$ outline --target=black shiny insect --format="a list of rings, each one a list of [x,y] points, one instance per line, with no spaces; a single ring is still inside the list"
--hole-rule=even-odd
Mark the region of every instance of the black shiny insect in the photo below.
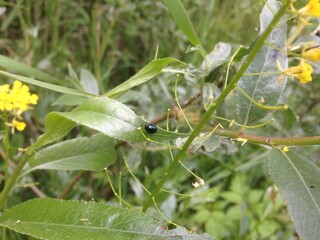
[[[156,133],[158,129],[157,128],[156,126],[150,123],[146,123],[145,125],[145,129],[147,133],[152,134]]]

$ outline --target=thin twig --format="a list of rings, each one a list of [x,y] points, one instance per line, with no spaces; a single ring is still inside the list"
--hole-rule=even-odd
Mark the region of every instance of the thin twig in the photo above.
[[[59,198],[64,199],[69,192],[71,191],[74,186],[82,177],[86,172],[85,171],[81,171],[71,182],[58,197]]]
[[[181,103],[180,104],[180,105],[182,109],[188,106],[201,95],[200,94],[199,92],[198,94],[194,95],[185,101]],[[163,113],[163,114],[153,119],[152,119],[151,123],[154,124],[156,124],[166,120],[167,118],[168,113]],[[175,117],[176,117],[177,113],[175,111],[171,111],[169,116],[170,118]]]
[[[47,198],[47,195],[41,191],[38,187],[34,185],[29,185],[31,186],[28,186],[38,197],[43,198]]]

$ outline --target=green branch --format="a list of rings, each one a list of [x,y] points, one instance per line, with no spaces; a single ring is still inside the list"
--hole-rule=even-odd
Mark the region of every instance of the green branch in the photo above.
[[[21,159],[16,166],[12,174],[6,183],[0,195],[0,207],[2,207],[6,202],[6,200],[11,190],[14,186],[16,182],[16,181],[20,174],[23,168],[26,164],[30,158],[34,150],[35,149],[31,146],[25,153]]]
[[[234,76],[228,85],[217,99],[200,120],[198,125],[196,127],[191,133],[189,137],[183,146],[169,166],[165,174],[158,183],[145,203],[144,203],[142,211],[146,211],[152,202],[152,199],[157,195],[168,178],[174,170],[176,166],[182,159],[185,155],[188,149],[205,124],[210,118],[219,105],[221,105],[230,92],[236,87],[237,83],[243,75],[248,67],[264,44],[266,39],[278,22],[285,13],[287,8],[291,1],[287,0],[286,1],[277,13],[265,31],[258,40],[250,53],[245,61],[240,68],[238,72]]]
[[[272,146],[280,146],[278,145],[287,146],[293,146],[312,145],[320,145],[320,136],[297,137],[274,137],[258,136],[245,134],[242,132],[236,131],[238,132],[226,130],[216,129],[214,133],[214,134],[231,138],[235,139],[240,138],[247,141],[249,143],[262,144]]]

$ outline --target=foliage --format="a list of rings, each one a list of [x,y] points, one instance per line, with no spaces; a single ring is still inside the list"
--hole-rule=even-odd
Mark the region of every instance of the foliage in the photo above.
[[[179,236],[182,239],[209,239],[209,236],[201,236],[194,234],[190,234],[183,229],[167,230],[159,228],[159,223],[153,217],[142,214],[139,210],[131,209],[120,209],[114,206],[109,206],[102,203],[88,202],[85,204],[75,201],[66,201],[50,199],[34,199],[26,202],[11,209],[11,211],[4,213],[1,217],[3,222],[7,223],[8,227],[25,234],[37,236],[42,239],[61,239],[66,237],[70,239],[77,239],[81,238],[88,239],[150,239],[158,238],[165,239],[173,239]],[[43,231],[44,227],[48,230]]]
[[[320,196],[319,146],[320,142],[319,111],[319,38],[314,32],[314,19],[320,15],[320,3],[312,0],[304,4],[286,0],[251,1],[247,0],[225,1],[129,1],[125,0],[111,1],[20,1],[14,2],[0,2],[2,45],[0,58],[1,78],[0,96],[2,155],[1,169],[0,220],[2,239],[63,239],[158,239],[298,239],[317,240],[320,236]],[[14,129],[24,130],[11,120],[11,116],[26,127],[25,131],[12,134]],[[14,89],[28,89],[17,97],[8,85],[14,82]],[[23,111],[13,110],[19,101],[25,103]],[[146,126],[150,122],[157,127],[151,133]]]

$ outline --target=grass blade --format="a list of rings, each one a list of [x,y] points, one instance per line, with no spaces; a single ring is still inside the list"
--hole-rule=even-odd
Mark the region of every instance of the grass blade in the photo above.
[[[188,16],[186,11],[180,0],[173,0],[175,1],[169,0],[164,0],[164,2],[168,8],[172,15],[175,21],[181,30],[187,37],[190,42],[194,45],[197,46],[197,45],[201,46],[200,40],[199,39]]]
[[[7,57],[3,55],[0,55],[0,66],[8,70],[13,70],[18,73],[22,75],[26,75],[35,77],[37,79],[42,80],[47,82],[56,83],[60,83],[59,79],[57,79],[35,68],[29,66],[20,62]]]
[[[178,60],[174,58],[165,58],[161,59],[157,59],[152,61],[140,70],[133,76],[123,83],[114,88],[105,94],[104,95],[111,98],[114,98],[120,95],[126,91],[134,87],[147,82],[148,81],[159,74],[162,70],[166,66],[171,63],[176,62],[183,63]]]
[[[73,89],[65,87],[52,84],[36,80],[31,78],[18,75],[10,73],[3,71],[0,70],[0,75],[3,75],[11,78],[16,79],[22,82],[40,87],[51,90],[57,92],[74,95],[83,96],[89,97],[96,96],[96,95],[89,93],[84,92],[76,89]]]

